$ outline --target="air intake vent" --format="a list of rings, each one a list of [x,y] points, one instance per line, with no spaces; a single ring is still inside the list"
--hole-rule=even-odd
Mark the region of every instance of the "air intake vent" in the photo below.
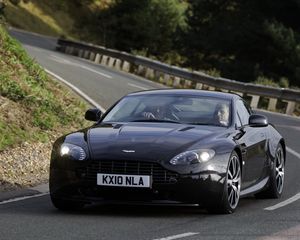
[[[96,182],[97,173],[118,174],[139,175],[147,175],[152,176],[153,184],[164,184],[168,183],[168,184],[176,182],[175,180],[178,178],[178,174],[167,170],[163,168],[160,164],[156,163],[146,162],[133,161],[111,160],[100,160],[98,161],[94,161],[89,164],[85,169],[80,169],[80,171],[85,172],[86,178],[88,180],[92,180]]]

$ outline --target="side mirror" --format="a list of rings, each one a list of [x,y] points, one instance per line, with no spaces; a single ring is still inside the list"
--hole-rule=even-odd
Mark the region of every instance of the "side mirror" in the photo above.
[[[249,126],[252,127],[264,127],[268,126],[268,121],[267,117],[266,117],[262,115],[254,114],[249,117]]]
[[[96,108],[92,109],[90,109],[86,111],[85,115],[85,119],[91,121],[99,121],[101,117],[101,113],[102,114],[100,110]]]

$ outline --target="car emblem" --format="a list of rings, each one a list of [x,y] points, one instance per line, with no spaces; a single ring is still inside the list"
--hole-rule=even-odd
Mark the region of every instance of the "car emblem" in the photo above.
[[[121,150],[125,153],[135,153],[135,150]]]

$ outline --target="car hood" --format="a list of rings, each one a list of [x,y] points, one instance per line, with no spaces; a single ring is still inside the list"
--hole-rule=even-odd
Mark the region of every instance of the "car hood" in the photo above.
[[[196,127],[189,125],[185,125],[169,123],[129,123],[127,124],[109,124],[93,127],[88,132],[88,138],[92,159],[119,159],[130,160],[159,161],[163,159],[168,159],[187,149],[203,139],[207,139],[215,136],[216,128],[214,127],[203,129],[203,127]]]

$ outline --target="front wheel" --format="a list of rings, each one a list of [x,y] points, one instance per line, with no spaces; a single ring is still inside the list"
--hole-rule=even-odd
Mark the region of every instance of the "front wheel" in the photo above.
[[[254,195],[258,198],[278,198],[282,195],[284,182],[285,159],[285,157],[283,149],[280,143],[278,147],[277,147],[274,161],[270,176],[269,177],[269,183],[267,188],[263,191]]]
[[[210,212],[217,213],[229,214],[234,212],[237,207],[239,200],[240,196],[241,180],[241,169],[239,157],[235,151],[233,151],[230,157],[227,169],[226,178],[224,183],[224,187],[223,196],[220,202],[217,204],[213,206],[209,206],[208,209]]]

